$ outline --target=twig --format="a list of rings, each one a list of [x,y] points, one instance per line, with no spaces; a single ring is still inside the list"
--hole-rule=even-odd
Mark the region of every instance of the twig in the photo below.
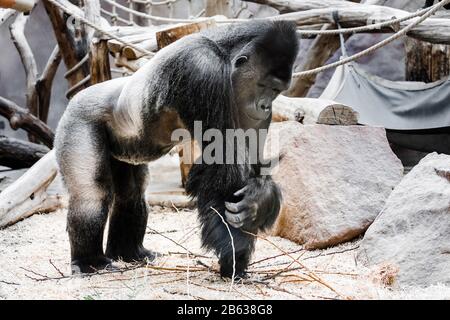
[[[21,269],[25,271],[40,277],[41,278],[38,278],[32,277],[27,274],[25,274],[26,277],[33,280],[38,281],[47,281],[56,280],[69,279],[79,276],[77,275],[64,275],[56,277],[51,277],[39,273],[30,269],[19,267]],[[126,272],[141,268],[142,268],[146,265],[140,264],[136,264],[138,265],[133,265],[129,267],[119,269],[115,270],[101,270],[91,273],[82,274],[83,277],[94,277],[92,276],[111,274],[120,273],[122,274]]]
[[[233,269],[230,287],[230,292],[232,291],[233,287],[236,269],[236,261],[235,252],[234,239],[232,235],[231,231],[228,225],[225,221],[224,219],[216,209],[212,207],[210,207],[220,218],[222,222],[225,226],[230,236],[231,244],[232,248],[233,260]]]
[[[192,255],[192,252],[191,254],[192,256],[196,258],[200,258],[213,259],[213,257],[201,255],[198,254]],[[187,253],[183,252],[176,252],[170,251],[166,254],[171,255],[184,255]]]
[[[242,232],[246,233],[255,237],[263,240],[269,243],[276,248],[282,252],[306,270],[310,274],[308,274],[312,279],[326,287],[342,298],[347,299],[347,297],[346,297],[341,294],[335,289],[315,274],[299,261],[296,259],[290,254],[268,239],[264,237],[259,236],[250,232],[242,230]]]
[[[171,271],[182,272],[186,272],[187,270],[187,268],[179,267],[168,267],[156,266],[146,265],[148,266],[144,266],[149,269],[162,270]],[[194,269],[190,268],[190,272],[197,271],[209,271],[208,269],[204,268],[198,268],[198,267]]]
[[[54,263],[53,263],[51,259],[49,259],[49,262],[60,275],[60,276],[65,277],[65,275],[59,270],[61,269],[58,269]]]
[[[156,234],[161,236],[175,244],[180,247],[187,251],[190,254],[197,256],[201,256],[201,255],[194,253],[188,249],[187,248],[176,241],[153,229],[147,226],[147,228]]]
[[[274,259],[285,255],[284,253],[264,258],[251,263],[248,265],[251,266],[257,264],[258,264],[265,261]],[[301,248],[290,252],[288,253],[292,254],[297,253],[297,252],[305,250],[306,249]]]
[[[19,283],[4,281],[6,280],[0,280],[0,284],[1,283],[9,285],[14,285],[18,286],[20,285]]]
[[[50,148],[52,148],[53,144],[54,134],[50,128],[50,127],[28,111],[27,109],[20,107],[12,101],[0,96],[0,115],[1,115],[8,119],[12,129],[16,130],[20,128],[23,129],[37,138]]]
[[[332,255],[341,253],[345,253],[346,252],[355,250],[359,248],[359,245],[352,248],[344,249],[343,250],[326,253],[324,253],[322,252],[314,256],[306,257],[302,259],[304,260],[313,259],[318,257]]]
[[[179,215],[180,211],[179,210],[174,204],[172,200],[171,203],[172,207],[176,210]]]
[[[255,285],[256,284],[261,284],[270,289],[273,290],[289,294],[294,296],[300,299],[304,299],[305,298],[301,296],[291,292],[285,289],[278,286],[271,285],[266,282],[257,280],[252,280],[247,283]]]

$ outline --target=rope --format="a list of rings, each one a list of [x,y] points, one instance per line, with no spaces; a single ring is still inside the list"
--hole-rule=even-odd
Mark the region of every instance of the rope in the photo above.
[[[147,5],[154,6],[168,5],[174,3],[178,2],[180,0],[168,0],[159,2],[155,2],[150,0],[130,0],[130,2],[134,3]]]
[[[139,17],[158,22],[179,23],[190,23],[195,22],[195,20],[189,19],[168,18],[155,16],[145,13],[134,10],[117,3],[115,1],[111,0],[101,0],[109,4],[114,7],[115,7],[124,11],[135,15]],[[232,23],[239,22],[248,21],[248,19],[229,19],[221,21],[216,21],[216,23]]]
[[[374,24],[364,26],[348,28],[344,28],[328,30],[297,30],[297,33],[301,35],[329,35],[346,34],[363,32],[376,30],[381,28],[390,26],[413,19],[414,18],[421,16],[432,9],[435,5],[432,7],[426,8],[400,18],[397,18]]]
[[[434,6],[429,8],[427,12],[420,18],[418,20],[411,23],[407,26],[391,36],[376,44],[358,53],[346,58],[344,58],[336,62],[313,69],[305,71],[299,72],[293,74],[293,78],[297,78],[304,77],[316,74],[348,63],[356,60],[362,57],[370,54],[407,34],[409,31],[424,21],[445,5],[450,3],[450,0],[443,0]]]
[[[57,7],[66,13],[72,16],[79,21],[85,24],[99,32],[113,39],[118,41],[126,46],[130,47],[142,53],[146,56],[154,56],[155,53],[135,45],[135,44],[126,41],[117,36],[112,33],[105,30],[98,26],[81,16],[71,11],[63,5],[56,0],[47,0],[48,2]]]
[[[347,33],[351,30],[370,30],[366,28],[372,28],[388,25],[394,21],[399,22],[408,20],[421,15],[421,17],[396,33],[382,41],[360,52],[349,57],[344,58],[339,61],[313,69],[295,73],[293,75],[294,78],[304,77],[322,72],[348,63],[356,60],[364,56],[368,55],[405,35],[412,29],[424,21],[445,5],[450,3],[450,0],[444,0],[431,7],[420,11],[411,15],[377,24],[362,27],[332,30],[313,30],[307,32],[321,32],[321,34],[325,34],[329,31],[333,34],[338,34]],[[117,41],[142,53],[147,56],[152,56],[156,53],[154,53],[124,40],[110,32],[103,29],[81,16],[72,12],[66,7],[55,0],[46,0],[75,18],[99,32]],[[195,20],[183,19],[176,19],[157,17],[153,16],[133,10],[118,4],[110,0],[102,0],[112,5],[129,12],[136,12],[138,16],[145,17],[156,21],[171,22],[192,22]],[[247,21],[247,19],[230,19],[226,22],[234,22]]]
[[[140,12],[124,6],[115,2],[116,1],[108,0],[102,0],[105,2],[124,11],[132,14],[139,17],[158,22],[180,23],[193,22],[191,19],[181,19],[171,18],[161,17],[150,15],[146,13]]]

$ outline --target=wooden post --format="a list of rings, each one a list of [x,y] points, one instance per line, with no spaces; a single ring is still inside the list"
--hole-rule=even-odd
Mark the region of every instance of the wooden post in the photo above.
[[[53,28],[59,48],[60,48],[63,60],[68,70],[69,70],[79,63],[79,58],[77,54],[78,51],[75,45],[73,36],[67,27],[66,22],[60,10],[49,2],[44,0],[43,3],[52,24]],[[81,82],[86,76],[83,68],[79,68],[72,73],[67,78],[70,88]],[[77,90],[82,90],[85,86],[80,86]],[[75,8],[79,10],[76,6]]]
[[[413,81],[434,82],[446,77],[450,74],[450,46],[446,45],[434,44],[410,38],[405,39],[406,59],[406,75],[405,77],[407,81]]]
[[[158,49],[161,49],[178,40],[187,35],[199,32],[201,30],[213,27],[216,25],[215,20],[211,19],[202,21],[173,27],[156,32],[156,37]]]
[[[111,72],[109,60],[109,51],[107,43],[107,40],[101,40],[94,38],[91,42],[89,55],[90,59],[90,74],[91,76],[90,81],[91,85],[105,81],[110,80],[111,78]]]
[[[208,18],[209,17],[217,15],[223,15],[227,17],[230,17],[231,12],[230,7],[229,0],[208,0],[206,6],[205,10],[205,14]]]

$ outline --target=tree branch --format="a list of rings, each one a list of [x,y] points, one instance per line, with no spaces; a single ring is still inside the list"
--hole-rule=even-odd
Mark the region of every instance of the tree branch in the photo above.
[[[13,138],[10,138],[0,135],[0,165],[8,167],[14,169],[29,168],[47,153],[51,150],[45,146]]]
[[[16,15],[17,13],[18,12],[12,9],[0,9],[0,26],[4,23],[11,17]]]
[[[26,104],[30,112],[34,115],[38,115],[38,99],[36,90],[35,86],[37,79],[38,75],[37,66],[33,53],[25,36],[24,31],[25,26],[29,16],[25,16],[23,13],[18,15],[14,22],[10,26],[10,30],[11,38],[20,56],[23,65],[25,70],[27,86],[26,100]]]
[[[374,22],[378,23],[391,20],[393,17],[400,18],[410,14],[409,12],[402,10],[384,6],[360,4],[347,1],[331,0],[243,0],[248,2],[252,2],[269,5],[280,10],[285,13],[274,18],[278,19],[289,20],[296,22],[298,26],[308,26],[320,24],[334,23],[333,13],[337,11],[341,26],[345,28],[350,27],[366,26],[369,23]],[[429,18],[411,30],[407,35],[420,40],[433,43],[450,44],[450,19],[436,18]],[[414,20],[407,20],[399,23],[396,25],[370,31],[379,33],[388,32],[394,32],[409,25]]]
[[[41,141],[47,146],[51,149],[53,146],[54,134],[50,128],[43,122],[23,108],[11,101],[0,96],[0,114],[9,120],[10,126],[15,130],[21,128],[37,137]]]
[[[47,121],[50,104],[51,93],[52,89],[52,84],[56,73],[60,63],[62,59],[62,56],[58,45],[56,45],[49,58],[43,72],[39,78],[36,83],[36,90],[38,94],[39,98],[39,119],[46,123]]]
[[[80,60],[77,54],[77,48],[75,44],[74,38],[67,26],[64,18],[59,9],[46,0],[42,0],[53,27],[57,42],[61,51],[62,57],[67,68],[69,70],[79,63]],[[68,76],[69,87],[73,87],[84,79],[86,75],[83,68],[79,68]],[[84,16],[84,12],[79,8],[66,1],[61,1],[64,5],[72,10],[79,15]],[[83,89],[86,86],[80,86],[79,90]],[[81,49],[78,51],[86,51]]]

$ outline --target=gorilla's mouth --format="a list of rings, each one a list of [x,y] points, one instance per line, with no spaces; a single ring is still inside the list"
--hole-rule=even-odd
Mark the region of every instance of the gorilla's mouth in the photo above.
[[[248,109],[245,113],[250,119],[257,121],[265,120],[270,116],[272,107],[271,103],[267,103],[263,104],[255,103],[253,107]]]

